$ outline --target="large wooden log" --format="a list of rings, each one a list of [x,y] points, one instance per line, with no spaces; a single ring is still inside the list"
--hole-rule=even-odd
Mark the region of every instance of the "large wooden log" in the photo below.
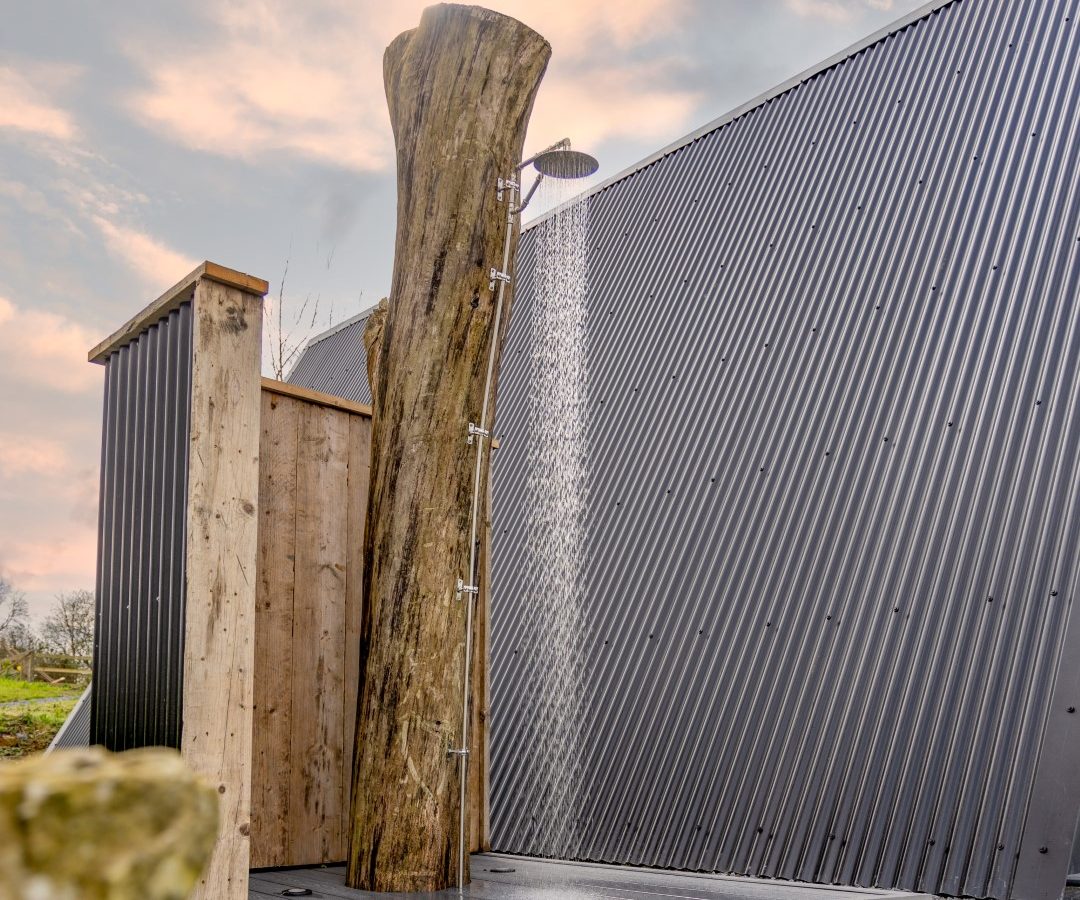
[[[424,10],[419,27],[399,36],[385,52],[384,78],[397,150],[398,210],[393,282],[382,333],[371,369],[375,373],[372,464],[365,547],[365,607],[361,641],[362,681],[356,735],[352,826],[347,881],[351,887],[380,891],[441,890],[456,881],[458,767],[447,751],[460,746],[466,604],[455,592],[456,579],[468,576],[470,507],[475,449],[466,443],[468,423],[480,421],[490,341],[502,342],[510,307],[505,306],[499,335],[494,333],[496,296],[489,288],[489,268],[501,268],[508,209],[496,199],[496,179],[511,174],[520,157],[534,98],[551,52],[544,38],[515,20],[478,7],[439,5]],[[487,491],[487,461],[485,457],[481,491]]]

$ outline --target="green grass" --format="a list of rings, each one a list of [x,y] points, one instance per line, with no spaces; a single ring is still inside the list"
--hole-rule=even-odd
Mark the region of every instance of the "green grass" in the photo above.
[[[0,703],[17,701],[78,696],[84,689],[76,685],[53,685],[42,682],[28,682],[3,676],[0,676]]]
[[[0,758],[16,758],[40,752],[46,749],[74,706],[77,698],[44,702],[15,703],[0,708]]]

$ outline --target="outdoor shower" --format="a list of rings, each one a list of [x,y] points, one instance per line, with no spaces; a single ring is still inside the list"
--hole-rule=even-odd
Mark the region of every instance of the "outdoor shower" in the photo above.
[[[520,163],[515,171],[515,175],[521,173],[524,168],[532,164],[539,173],[533,184],[518,207],[512,210],[512,215],[521,213],[531,200],[545,176],[563,179],[577,179],[587,177],[595,173],[599,166],[598,161],[589,154],[571,149],[569,138],[565,138],[555,144]],[[516,180],[498,179],[497,198],[502,201],[505,190],[518,191],[520,186]],[[509,237],[503,268],[508,264]]]
[[[498,178],[496,189],[497,201],[508,203],[507,224],[501,269],[490,268],[489,289],[494,290],[497,282],[496,307],[487,365],[481,414],[479,423],[469,423],[467,442],[476,447],[474,476],[470,518],[470,554],[468,578],[457,580],[458,597],[463,595],[467,604],[463,685],[461,748],[449,750],[449,755],[458,757],[460,773],[458,867],[458,887],[464,887],[466,800],[468,769],[468,746],[469,708],[472,638],[475,598],[479,591],[477,583],[477,546],[484,439],[490,437],[489,413],[491,387],[497,355],[505,288],[510,281],[509,260],[515,220],[530,202],[544,178],[577,179],[592,175],[599,167],[598,161],[588,154],[571,149],[569,138],[560,141],[520,163],[508,179]],[[515,200],[520,194],[519,178],[524,169],[531,164],[537,169],[537,177],[519,204],[515,206]]]

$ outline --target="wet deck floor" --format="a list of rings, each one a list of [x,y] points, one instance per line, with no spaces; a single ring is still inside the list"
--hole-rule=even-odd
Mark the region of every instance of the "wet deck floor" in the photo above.
[[[807,885],[789,882],[711,875],[703,875],[601,865],[556,862],[495,854],[480,854],[472,857],[473,883],[463,892],[466,897],[487,900],[862,900],[910,900],[927,896],[905,892]],[[360,900],[379,897],[444,898],[460,896],[456,888],[437,893],[386,895],[353,890],[344,886],[344,867],[335,866],[312,869],[273,870],[251,873],[250,900],[279,900],[289,888],[307,888],[311,894],[293,895],[332,900]]]

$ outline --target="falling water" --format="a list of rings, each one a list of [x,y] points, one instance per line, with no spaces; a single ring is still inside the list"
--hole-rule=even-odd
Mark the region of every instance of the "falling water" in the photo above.
[[[581,584],[584,573],[584,535],[587,494],[587,410],[588,382],[586,340],[587,263],[586,259],[587,203],[569,200],[579,188],[574,182],[551,179],[544,182],[536,201],[555,208],[555,213],[537,227],[534,300],[529,345],[531,390],[527,497],[528,567],[535,621],[535,662],[536,686],[532,778],[530,802],[539,854],[563,859],[574,855],[581,794],[580,742],[584,680],[583,675]]]

